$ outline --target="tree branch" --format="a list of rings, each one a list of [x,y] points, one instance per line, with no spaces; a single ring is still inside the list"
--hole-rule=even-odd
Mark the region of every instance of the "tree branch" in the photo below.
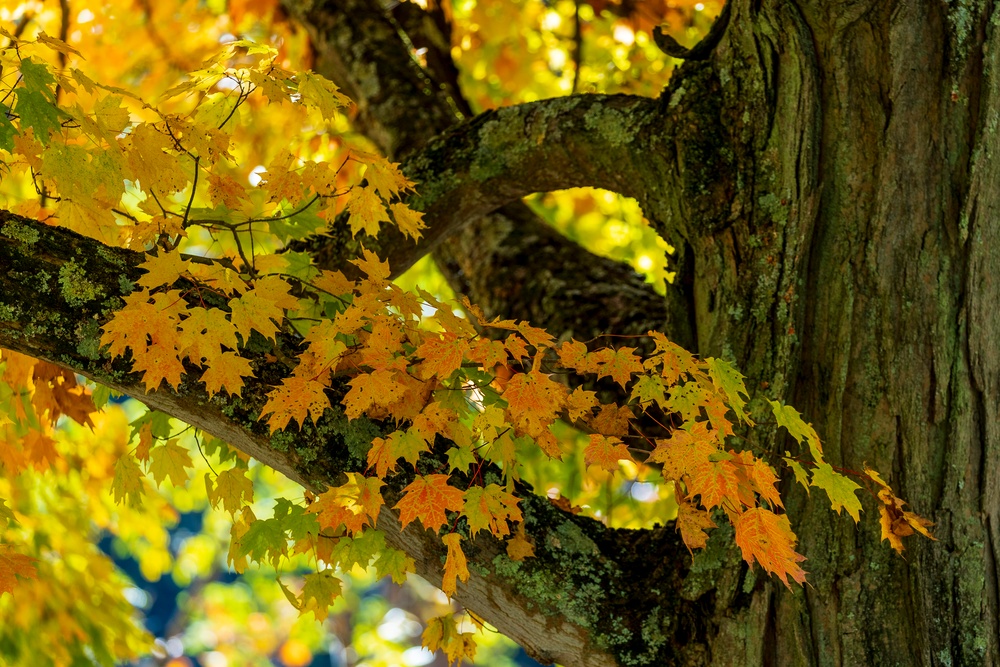
[[[673,530],[629,531],[608,529],[596,521],[560,511],[546,499],[525,492],[522,499],[526,530],[537,556],[518,563],[507,558],[503,543],[487,535],[474,538],[466,550],[473,578],[458,587],[457,600],[518,642],[543,663],[557,662],[588,667],[627,664],[681,664],[704,651],[703,640],[711,629],[703,625],[712,601],[704,585],[738,554],[724,547],[730,537],[724,529],[717,530],[719,544],[705,552],[707,559],[694,579],[687,577],[685,550]],[[312,490],[338,482],[345,471],[363,472],[367,466],[364,453],[374,436],[385,435],[393,426],[363,418],[349,421],[339,407],[347,384],[335,385],[329,392],[332,406],[315,425],[308,420],[301,430],[274,437],[258,419],[271,383],[276,383],[290,371],[264,352],[247,353],[258,376],[248,380],[240,397],[208,396],[192,366],[177,390],[159,389],[148,394],[127,361],[107,357],[99,344],[100,326],[118,310],[140,274],[141,253],[113,248],[68,231],[0,210],[0,306],[0,345],[71,369],[220,438]],[[384,508],[377,526],[386,532],[388,544],[415,557],[418,573],[434,582],[440,577],[443,548],[435,535],[412,526],[401,531],[397,515]],[[392,476],[384,492],[388,507],[395,504],[413,472]],[[280,337],[276,347],[293,353],[297,340]]]
[[[432,221],[422,240],[415,245],[391,228],[374,243],[364,243],[389,261],[394,272],[401,272],[468,222],[532,193],[587,186],[603,188],[636,198],[651,215],[676,219],[681,213],[655,196],[671,181],[672,164],[663,158],[669,138],[664,135],[660,102],[639,96],[580,95],[558,99],[549,99],[485,112],[436,137],[403,163],[403,172],[417,183],[417,192],[409,203]],[[314,253],[325,265],[337,267],[356,255],[355,246],[335,233],[332,241],[322,236],[295,246]]]

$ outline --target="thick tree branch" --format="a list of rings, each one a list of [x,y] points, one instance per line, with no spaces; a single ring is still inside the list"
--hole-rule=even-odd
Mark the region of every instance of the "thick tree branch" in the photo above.
[[[702,624],[712,602],[705,583],[717,575],[734,554],[723,547],[729,537],[720,528],[720,540],[694,578],[686,577],[686,552],[673,530],[613,531],[590,519],[566,514],[541,497],[525,492],[523,502],[527,534],[535,546],[537,557],[517,563],[506,557],[503,543],[489,537],[476,537],[466,549],[473,577],[458,589],[457,600],[523,645],[538,660],[586,667],[625,664],[680,664],[703,651],[702,641],[710,630]],[[127,361],[109,359],[99,346],[100,327],[117,311],[141,273],[137,267],[144,257],[139,253],[110,247],[70,232],[0,210],[0,345],[71,369],[220,438],[313,490],[338,481],[345,472],[366,470],[365,453],[373,437],[386,434],[389,425],[360,418],[350,422],[339,407],[328,409],[316,425],[307,422],[301,431],[272,435],[258,419],[267,391],[289,373],[264,344],[256,354],[243,350],[256,372],[237,397],[207,396],[193,366],[177,390],[162,389],[147,393]],[[390,545],[407,551],[416,560],[418,573],[435,582],[440,576],[443,549],[437,537],[412,525],[403,532],[394,513],[384,509],[379,521]],[[395,504],[413,471],[390,476],[385,492],[388,507]],[[342,383],[329,390],[332,406],[339,406],[347,387]],[[297,340],[284,337],[276,345],[289,353],[296,352]],[[421,466],[435,466],[433,458],[422,460]]]

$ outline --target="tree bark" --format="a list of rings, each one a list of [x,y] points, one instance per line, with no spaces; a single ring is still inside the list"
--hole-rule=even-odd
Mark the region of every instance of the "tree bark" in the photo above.
[[[738,218],[726,227],[687,231],[694,252],[696,325],[699,352],[733,357],[758,396],[784,397],[815,422],[829,460],[854,470],[866,463],[891,474],[891,482],[916,511],[937,521],[936,542],[912,542],[904,559],[887,550],[871,515],[856,528],[848,518],[832,516],[822,492],[807,495],[788,484],[788,510],[808,558],[809,586],[790,592],[771,582],[758,582],[749,595],[717,608],[707,650],[715,665],[978,665],[998,663],[998,564],[1000,355],[995,341],[1000,330],[997,237],[1000,88],[998,84],[998,14],[994,3],[868,2],[791,3],[735,1],[731,24],[711,63],[721,89],[720,104],[740,183],[732,203]],[[767,445],[779,454],[787,444],[777,440]]]
[[[575,665],[976,665],[1000,663],[1000,526],[1000,326],[999,235],[1000,14],[993,3],[733,0],[729,28],[710,58],[682,66],[646,123],[634,163],[670,165],[663,184],[646,185],[640,194],[652,222],[667,239],[680,238],[690,252],[690,318],[698,353],[731,358],[746,375],[755,401],[776,397],[796,406],[816,425],[829,461],[852,470],[868,464],[882,471],[912,509],[935,520],[937,541],[909,541],[905,559],[884,545],[872,515],[859,525],[833,514],[822,491],[808,495],[789,481],[783,491],[809,575],[809,585],[789,591],[743,564],[727,529],[714,530],[708,548],[690,560],[671,527],[623,532],[557,510],[543,498],[526,497],[526,524],[539,556],[519,564],[506,560],[499,542],[477,537],[469,555],[473,579],[459,587],[458,599],[544,661]],[[119,275],[135,273],[136,257],[67,233],[3,213],[0,229],[0,344],[74,368],[218,435],[307,485],[325,484],[360,465],[357,450],[389,426],[328,411],[315,430],[286,443],[274,440],[251,418],[267,386],[250,386],[239,403],[206,398],[195,377],[178,390],[145,394],[126,366],[112,364],[93,344],[96,328],[118,307]],[[437,178],[452,164],[476,167],[469,151],[490,141],[480,130],[496,116],[472,120],[433,145],[441,153],[424,167]],[[379,521],[394,546],[408,549],[430,581],[439,576],[441,548],[432,535],[406,529],[387,511]],[[44,272],[55,277],[70,260],[83,266],[91,288],[82,292],[54,282],[37,291]],[[607,141],[622,98],[590,99]],[[779,455],[793,444],[762,428],[754,430],[752,446]],[[522,181],[474,210],[473,218],[524,193]],[[528,311],[532,319],[559,322],[562,315],[540,299]],[[571,118],[564,130],[585,143],[586,120]],[[542,175],[547,186],[571,181],[574,174]],[[333,238],[333,256],[350,254],[346,239]],[[274,367],[264,374],[273,385],[288,371]],[[390,504],[406,480],[395,479],[388,490]],[[337,3],[301,6],[335,13]],[[476,194],[475,184],[466,183],[454,191]],[[371,123],[390,128],[372,112]]]

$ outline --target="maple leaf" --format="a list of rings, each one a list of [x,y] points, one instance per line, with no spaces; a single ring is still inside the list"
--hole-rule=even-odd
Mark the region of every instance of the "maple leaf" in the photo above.
[[[272,414],[267,423],[272,432],[282,429],[286,429],[291,421],[295,420],[301,429],[307,416],[311,416],[315,424],[326,409],[330,407],[330,402],[326,395],[324,383],[305,377],[293,376],[284,379],[281,385],[271,390],[267,395],[268,400],[261,410],[261,416]]]
[[[266,560],[276,567],[281,557],[287,555],[287,538],[284,526],[280,520],[276,518],[253,521],[240,540],[238,556],[250,556],[252,561],[262,562]]]
[[[459,633],[453,614],[447,615],[430,619],[422,635],[422,645],[432,651],[442,650],[448,658],[449,665],[458,664],[465,658],[472,660],[476,652],[476,645],[472,638],[471,633]]]
[[[636,348],[623,347],[616,350],[606,349],[599,350],[591,355],[597,364],[596,373],[599,379],[610,375],[624,390],[634,374],[643,372],[643,367],[640,359],[634,353]]]
[[[587,390],[577,387],[570,394],[566,402],[567,415],[571,423],[577,420],[589,421],[592,414],[592,408],[599,404],[596,397],[596,392]]]
[[[905,502],[896,496],[889,485],[885,483],[877,472],[866,465],[864,471],[866,475],[881,487],[877,494],[877,498],[883,504],[879,506],[880,516],[881,537],[882,541],[888,540],[892,548],[901,554],[905,548],[901,538],[917,532],[932,540],[936,539],[928,530],[934,523],[912,512],[904,510]]]
[[[423,220],[424,213],[415,211],[405,204],[401,203],[394,203],[389,206],[397,226],[404,235],[417,241],[423,236],[420,230],[427,228]]]
[[[316,277],[310,282],[318,288],[332,295],[341,295],[353,292],[355,286],[354,282],[350,281],[339,271],[322,270],[319,276]]]
[[[380,229],[380,223],[389,221],[385,205],[377,194],[374,187],[370,186],[363,187],[355,186],[352,190],[351,197],[347,205],[349,216],[348,221],[353,237],[361,230],[373,237],[377,237]]]
[[[158,300],[154,303],[149,303],[148,294],[137,292],[124,298],[125,306],[116,313],[102,328],[101,345],[109,345],[109,353],[113,356],[123,356],[127,348],[131,348],[134,354],[145,350],[147,343],[147,335],[154,334],[162,340],[176,339],[176,334],[179,322],[178,310],[170,306],[168,301]],[[179,295],[178,291],[169,293]]]
[[[235,516],[236,512],[242,508],[244,504],[253,503],[253,484],[246,476],[246,468],[236,467],[220,472],[213,486],[210,473],[206,473],[205,478],[208,499],[213,507],[217,507],[221,500],[224,510]]]
[[[317,621],[323,622],[327,617],[329,608],[341,594],[341,582],[330,569],[305,575],[303,587],[296,606],[302,614],[312,611]]]
[[[143,372],[143,380],[147,392],[158,388],[162,381],[166,380],[168,385],[175,388],[179,385],[181,376],[185,371],[175,348],[162,344],[155,344],[139,350],[133,350],[133,371]]]
[[[420,378],[427,379],[436,375],[443,380],[447,379],[452,373],[460,367],[464,358],[469,355],[469,344],[464,338],[460,338],[453,333],[447,332],[438,337],[431,337],[427,339],[417,349],[415,354],[424,360],[420,365]]]
[[[210,396],[220,393],[224,387],[230,395],[240,396],[243,385],[242,377],[253,377],[253,371],[249,361],[236,353],[227,351],[216,357],[211,361],[211,365],[205,370],[200,379],[206,386],[206,390]]]
[[[651,370],[660,365],[664,384],[668,386],[676,384],[683,376],[695,373],[697,369],[697,362],[692,354],[669,340],[660,332],[650,331],[646,334],[651,337],[655,345],[654,353],[644,363],[644,367]]]
[[[666,403],[662,378],[650,375],[643,375],[634,385],[630,395],[630,400],[635,400],[641,404],[646,403],[654,402],[662,406]]]
[[[178,342],[179,355],[188,357],[190,361],[200,365],[203,359],[215,360],[220,356],[222,345],[234,350],[238,347],[235,327],[226,317],[226,313],[220,309],[195,307],[185,310],[187,317],[179,326],[180,334]]]
[[[484,487],[472,486],[464,493],[464,506],[462,512],[469,524],[469,535],[473,536],[481,530],[488,529],[495,537],[503,537],[509,534],[508,520],[515,523],[522,521],[522,514],[517,505],[518,498],[498,485],[491,483]]]
[[[584,461],[586,466],[596,465],[609,472],[615,472],[619,470],[619,460],[633,461],[626,445],[618,437],[609,437],[599,434],[590,434],[589,443],[584,450]]]
[[[0,543],[0,597],[5,593],[14,593],[18,578],[33,579],[37,578],[37,571],[34,564],[38,560],[16,552],[11,545]]]
[[[630,421],[635,417],[629,406],[619,406],[612,404],[602,404],[597,416],[587,421],[588,425],[598,433],[610,436],[624,436],[628,434]]]
[[[507,416],[517,430],[537,438],[541,436],[556,418],[564,403],[567,392],[565,386],[555,382],[537,370],[533,370],[528,373],[515,375],[509,382],[502,396],[508,403]]]
[[[484,338],[480,338],[472,342],[468,354],[470,360],[480,364],[484,370],[490,371],[499,364],[504,363],[508,357],[506,349],[503,342]]]
[[[588,356],[589,352],[585,344],[575,340],[571,340],[563,343],[557,350],[561,365],[569,369],[575,370],[581,373],[597,372],[597,364]]]
[[[715,358],[709,358],[705,360],[710,376],[717,390],[724,392],[728,400],[729,406],[741,421],[753,426],[752,422],[744,409],[746,402],[742,396],[750,397],[744,384],[744,377],[728,362]]]
[[[180,252],[161,252],[157,255],[147,255],[148,259],[137,267],[148,272],[135,281],[141,286],[151,289],[164,285],[171,285],[187,270],[188,264],[183,258]]]
[[[689,551],[706,547],[709,535],[706,531],[716,526],[711,517],[710,511],[700,509],[688,502],[679,502],[676,525],[681,534],[682,539]]]
[[[124,501],[131,507],[140,507],[143,492],[142,479],[142,473],[137,463],[128,453],[119,457],[116,463],[112,488],[115,502],[121,505]]]
[[[861,503],[855,492],[861,488],[860,486],[842,474],[833,470],[832,466],[824,462],[818,464],[812,472],[812,486],[824,489],[830,498],[832,507],[839,515],[842,507],[849,513],[856,523],[860,521]]]
[[[789,519],[784,515],[779,515],[760,507],[747,510],[734,522],[736,544],[740,547],[744,560],[751,565],[756,561],[768,572],[775,575],[791,590],[788,576],[801,585],[804,581],[806,573],[798,564],[806,559],[794,551],[797,539],[791,529]]]
[[[447,555],[445,564],[441,589],[448,597],[453,597],[457,587],[457,580],[464,582],[468,581],[470,575],[467,564],[467,560],[460,543],[462,539],[460,533],[451,533],[441,538],[447,548]]]
[[[348,473],[349,482],[341,487],[330,489],[319,496],[309,507],[307,511],[316,514],[321,528],[330,528],[335,530],[343,525],[352,536],[360,533],[366,525],[375,526],[383,501],[380,490],[384,483],[381,479],[375,477],[367,478],[356,473]]]
[[[278,326],[273,323],[283,321],[285,309],[294,309],[298,307],[298,300],[289,294],[290,285],[279,276],[266,276],[257,280],[252,291],[229,301],[231,321],[246,342],[252,330],[256,330],[270,340],[278,330]]]
[[[370,528],[353,537],[344,537],[338,540],[330,558],[331,564],[335,564],[345,571],[357,565],[365,567],[380,553],[386,548],[384,535],[381,531]]]
[[[395,372],[380,369],[368,374],[362,374],[349,381],[351,388],[344,397],[343,401],[345,412],[349,419],[355,419],[363,414],[373,406],[385,407],[392,404],[402,396],[406,388],[395,380]]]
[[[409,523],[419,518],[424,527],[437,532],[447,521],[445,510],[460,511],[464,505],[462,491],[447,484],[448,475],[433,474],[431,475],[419,475],[403,490],[404,495],[394,508],[400,511],[401,528],[405,528]]]
[[[150,452],[149,470],[158,486],[169,476],[174,486],[182,486],[187,482],[188,476],[185,468],[193,468],[193,463],[189,453],[185,448],[177,444],[176,440],[170,440],[164,444],[153,448]]]
[[[762,460],[756,457],[750,451],[744,451],[737,454],[735,458],[738,463],[737,470],[746,477],[751,487],[772,506],[783,507],[780,495],[774,486],[779,480],[773,468]]]
[[[306,71],[299,74],[298,92],[302,97],[303,102],[318,109],[322,119],[330,119],[334,117],[337,110],[349,104],[350,100],[340,92],[338,87],[334,83],[322,76],[313,72]]]
[[[799,462],[791,458],[790,457],[790,453],[786,451],[783,460],[787,466],[791,469],[797,482],[803,486],[807,492],[807,496],[810,492],[809,474]]]
[[[507,555],[514,561],[521,561],[528,557],[531,557],[535,555],[534,547],[528,539],[524,527],[524,523],[519,523],[514,536],[507,541],[506,548]]]
[[[789,433],[801,444],[805,441],[807,443],[814,460],[818,463],[823,461],[823,453],[819,437],[814,428],[803,420],[800,414],[793,408],[782,404],[776,401],[769,401],[777,423],[787,429]]]
[[[402,191],[413,189],[414,183],[406,178],[401,171],[398,163],[392,163],[380,155],[355,151],[353,155],[367,165],[364,175],[370,186],[377,190],[380,197],[386,200],[393,198]]]
[[[149,460],[149,453],[154,441],[152,433],[152,421],[144,421],[138,430],[139,442],[135,451],[136,458],[140,461],[145,462]]]
[[[730,456],[729,454],[717,450],[708,460],[692,467],[686,481],[690,496],[700,495],[702,507],[709,509],[719,506],[725,507],[725,501],[729,501],[731,505],[750,505],[750,499],[740,492],[740,476],[736,465],[730,460],[711,460],[715,457]]]
[[[407,574],[415,571],[415,561],[403,551],[389,547],[385,547],[379,554],[374,563],[377,577],[390,576],[393,582],[400,585],[406,582]]]
[[[368,280],[377,285],[382,284],[390,276],[390,271],[388,263],[380,260],[376,255],[366,248],[362,247],[362,259],[349,260],[350,262],[359,268],[368,278]]]

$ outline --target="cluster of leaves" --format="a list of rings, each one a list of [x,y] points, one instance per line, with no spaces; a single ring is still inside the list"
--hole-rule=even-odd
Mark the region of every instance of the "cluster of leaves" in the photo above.
[[[445,556],[441,588],[450,597],[470,575],[463,546],[483,532],[507,542],[507,556],[517,561],[533,555],[516,492],[522,458],[539,449],[554,459],[562,455],[551,429],[559,419],[571,422],[590,436],[583,455],[587,465],[614,472],[623,461],[659,465],[678,502],[677,528],[690,549],[702,548],[718,516],[731,522],[744,557],[788,583],[806,578],[777,489],[778,471],[751,447],[731,444],[758,419],[772,418],[805,447],[797,458],[788,453],[782,462],[803,486],[825,489],[833,508],[860,519],[859,485],[824,460],[818,435],[794,410],[775,401],[753,415],[742,376],[724,359],[697,359],[656,332],[648,333],[655,350],[643,360],[631,347],[592,349],[580,341],[560,341],[528,323],[487,319],[467,301],[464,318],[426,292],[415,296],[388,281],[389,267],[366,249],[355,264],[364,278],[353,281],[336,271],[319,271],[305,254],[271,252],[291,240],[324,231],[345,198],[351,234],[374,237],[387,222],[416,239],[424,223],[400,198],[413,187],[396,166],[373,154],[353,153],[348,159],[364,166],[365,184],[343,182],[341,166],[301,159],[286,150],[272,160],[259,187],[248,187],[232,176],[232,141],[246,101],[254,94],[286,107],[305,124],[325,129],[347,102],[332,83],[310,72],[294,73],[275,65],[276,51],[249,41],[234,41],[164,97],[194,99],[192,110],[169,113],[117,88],[96,83],[78,70],[58,73],[34,53],[46,49],[64,53],[71,47],[43,35],[31,43],[6,35],[12,45],[0,53],[5,113],[0,114],[0,146],[54,206],[53,221],[113,244],[156,250],[141,267],[146,272],[102,330],[108,355],[128,358],[150,392],[199,382],[209,396],[238,396],[257,369],[247,348],[255,339],[283,357],[289,373],[268,394],[260,415],[272,432],[296,432],[332,411],[395,423],[396,429],[371,442],[367,470],[301,504],[278,498],[272,518],[256,517],[245,457],[226,455],[233,467],[206,477],[209,500],[234,516],[229,561],[238,572],[255,562],[278,566],[293,553],[309,554],[316,566],[299,591],[281,587],[294,607],[321,620],[341,590],[337,572],[368,565],[399,582],[415,566],[409,556],[388,546],[377,525],[386,477],[402,469],[413,475],[396,506],[404,529],[414,522],[440,535]],[[91,407],[71,374],[5,354],[0,425],[16,445],[2,451],[7,475],[55,461],[38,415],[90,420]],[[193,465],[189,451],[176,440],[157,441],[153,419],[135,424],[135,450],[121,453],[113,467],[114,499],[130,506],[143,502],[144,474],[183,486]],[[912,514],[872,470],[859,475],[877,486],[884,538],[901,551],[900,537],[916,531],[929,536],[926,521]],[[449,615],[430,622],[424,644],[444,650],[452,661],[474,654],[475,646]],[[631,396],[626,404],[601,404],[594,392],[557,380],[561,376],[615,382]],[[11,591],[17,578],[35,575],[32,564],[5,545],[0,549],[0,590]],[[415,464],[439,442],[446,442],[447,467],[427,474]],[[335,381],[350,387],[337,407],[329,399]],[[640,424],[654,422],[670,437],[649,438]],[[426,309],[436,310],[436,331],[420,323]],[[297,355],[289,358],[277,338],[296,340]],[[59,103],[59,90],[75,95],[73,106]],[[0,518],[9,523],[12,516],[0,503]],[[194,241],[207,237],[215,242],[207,249]]]

